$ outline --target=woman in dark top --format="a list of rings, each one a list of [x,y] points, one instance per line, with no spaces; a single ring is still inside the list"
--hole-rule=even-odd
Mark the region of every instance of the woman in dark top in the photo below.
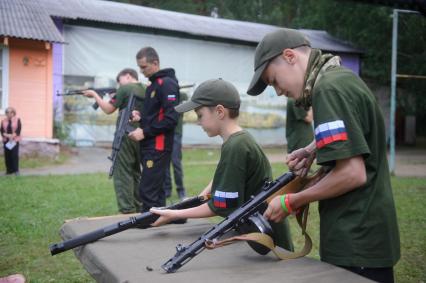
[[[20,119],[16,115],[16,111],[13,107],[8,107],[5,112],[6,116],[1,122],[0,129],[1,134],[3,142],[4,153],[6,169],[6,174],[12,174],[19,175],[19,143],[21,139],[20,135],[22,126]]]

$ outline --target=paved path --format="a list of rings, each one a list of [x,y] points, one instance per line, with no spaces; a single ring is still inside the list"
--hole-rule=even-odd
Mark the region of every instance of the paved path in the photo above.
[[[108,149],[95,147],[81,147],[73,149],[73,153],[65,164],[53,166],[27,169],[21,169],[21,175],[58,175],[67,174],[98,173],[103,173],[108,174],[111,164],[111,163],[107,158],[110,154],[112,150]],[[402,148],[396,150],[396,176],[422,177],[426,177],[426,149],[410,148]],[[285,154],[273,154],[268,156],[271,163],[275,163],[284,162],[285,158]]]
[[[402,177],[426,177],[426,149],[410,148],[402,148],[396,150],[395,164],[395,175]],[[274,155],[269,155],[268,157],[271,163],[280,162],[285,159],[285,155],[276,154]]]
[[[415,148],[403,148],[396,151],[395,170],[395,176],[419,177],[426,177],[426,148],[421,149]]]
[[[66,163],[59,165],[35,168],[24,168],[20,170],[21,175],[56,175],[73,174],[96,173],[103,173],[108,174],[111,165],[111,161],[107,158],[111,155],[111,150],[103,148],[95,147],[80,147],[78,148],[73,148],[71,152],[72,152],[70,157]]]

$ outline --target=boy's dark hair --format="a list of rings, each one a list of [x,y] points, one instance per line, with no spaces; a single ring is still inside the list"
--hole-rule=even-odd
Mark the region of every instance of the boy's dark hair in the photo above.
[[[124,69],[117,74],[116,81],[119,82],[119,79],[120,77],[128,74],[135,79],[138,80],[138,75],[137,71],[131,68],[126,68]]]
[[[238,117],[239,115],[239,109],[233,109],[227,108],[229,111],[229,117],[232,119],[234,119]]]
[[[146,58],[146,60],[148,63],[152,63],[156,61],[159,63],[160,62],[158,53],[156,51],[154,48],[148,46],[143,48],[137,53],[136,58],[138,60],[144,58]]]

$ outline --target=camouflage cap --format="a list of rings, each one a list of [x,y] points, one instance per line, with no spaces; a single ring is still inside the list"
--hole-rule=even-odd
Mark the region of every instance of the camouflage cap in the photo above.
[[[281,28],[273,32],[266,34],[262,40],[258,45],[255,52],[254,67],[255,74],[254,74],[247,92],[250,95],[258,95],[266,88],[267,84],[261,78],[263,72],[270,61],[274,58],[281,54],[284,49],[290,48],[290,49],[302,46],[310,46],[310,42],[300,31],[292,29]]]
[[[226,108],[235,109],[239,109],[240,105],[240,100],[239,93],[233,84],[224,80],[220,78],[218,79],[214,79],[208,80],[199,85],[195,90],[190,100],[179,105],[175,107],[176,111],[180,113],[186,112],[192,110],[201,106],[215,106],[221,104]]]

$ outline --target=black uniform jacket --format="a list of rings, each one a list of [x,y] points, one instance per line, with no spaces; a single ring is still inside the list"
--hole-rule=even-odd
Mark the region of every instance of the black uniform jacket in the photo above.
[[[168,68],[159,71],[150,77],[149,78],[151,83],[146,89],[143,112],[142,111],[141,128],[143,129],[145,138],[141,142],[141,150],[172,151],[173,143],[174,130],[177,124],[178,118],[178,114],[174,108],[177,104],[179,100],[179,87],[177,78],[176,78],[174,69]]]

